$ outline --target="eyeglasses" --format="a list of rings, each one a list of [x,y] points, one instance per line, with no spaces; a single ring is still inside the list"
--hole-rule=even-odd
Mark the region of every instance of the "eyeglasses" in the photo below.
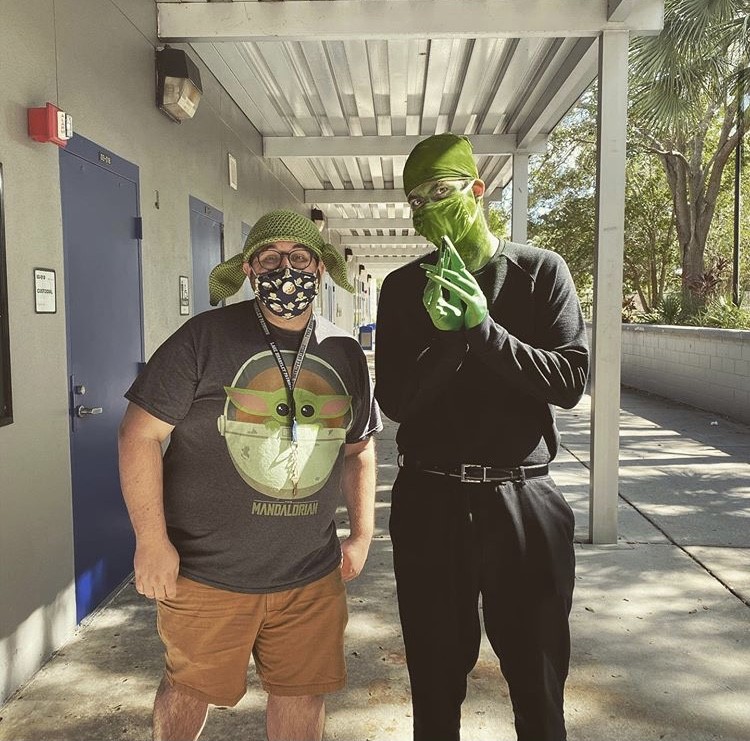
[[[285,256],[290,266],[295,269],[299,270],[303,270],[309,266],[314,258],[314,254],[306,247],[302,246],[298,246],[287,252],[282,252],[272,247],[261,248],[259,252],[256,254],[256,258],[261,267],[266,270],[274,270],[280,267]]]
[[[417,210],[429,202],[436,202],[466,191],[471,187],[474,181],[472,180],[460,179],[462,180],[443,180],[427,181],[421,184],[412,190],[406,198],[413,212]]]

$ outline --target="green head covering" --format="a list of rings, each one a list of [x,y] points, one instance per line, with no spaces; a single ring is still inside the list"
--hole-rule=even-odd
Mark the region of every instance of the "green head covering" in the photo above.
[[[246,277],[242,266],[260,248],[271,243],[282,241],[294,242],[306,246],[322,261],[334,282],[349,292],[355,291],[352,285],[348,282],[344,258],[331,244],[325,243],[317,227],[310,219],[290,210],[276,210],[266,214],[259,219],[249,233],[241,253],[214,267],[209,276],[210,305],[214,306],[224,299],[236,293],[241,287]]]
[[[470,141],[466,137],[448,133],[428,137],[416,145],[406,161],[403,174],[404,190],[407,196],[417,186],[429,180],[470,178],[475,180],[479,177]]]

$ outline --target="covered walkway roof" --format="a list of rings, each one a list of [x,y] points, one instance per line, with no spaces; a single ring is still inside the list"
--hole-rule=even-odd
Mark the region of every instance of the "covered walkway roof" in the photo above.
[[[617,517],[622,271],[623,264],[628,45],[631,34],[657,33],[663,25],[664,0],[321,0],[180,2],[157,2],[159,38],[165,42],[189,44],[243,110],[263,138],[263,157],[280,160],[299,184],[306,206],[323,209],[337,244],[350,248],[359,266],[372,275],[382,274],[430,249],[412,230],[402,188],[404,160],[419,138],[447,131],[471,136],[490,200],[512,179],[512,240],[526,241],[529,153],[544,151],[549,133],[597,74],[599,100],[592,382],[590,513],[590,538],[595,544],[617,540]]]
[[[188,42],[262,135],[264,157],[281,160],[304,190],[305,204],[323,210],[330,226],[373,273],[426,251],[424,240],[415,238],[402,190],[402,170],[407,155],[421,137],[448,131],[470,135],[490,200],[512,179],[513,155],[544,151],[548,134],[596,76],[598,37],[605,30],[653,31],[662,25],[662,0],[336,0],[288,0],[284,2],[182,2],[175,0],[159,2],[159,37],[166,42]]]

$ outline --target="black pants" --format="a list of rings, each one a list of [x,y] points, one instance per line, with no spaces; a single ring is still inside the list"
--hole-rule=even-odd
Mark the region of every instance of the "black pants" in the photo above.
[[[442,476],[401,469],[394,486],[390,524],[399,607],[411,686],[415,741],[457,741],[460,736],[460,707],[466,695],[467,676],[477,662],[481,637],[478,604],[481,592],[485,629],[509,686],[518,741],[566,741],[563,711],[563,691],[569,665],[570,645],[568,622],[574,582],[573,513],[550,477],[531,478],[523,484],[473,484]]]

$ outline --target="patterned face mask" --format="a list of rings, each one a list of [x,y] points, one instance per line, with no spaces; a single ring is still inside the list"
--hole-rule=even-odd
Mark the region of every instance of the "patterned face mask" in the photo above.
[[[285,319],[290,319],[304,313],[316,296],[319,288],[319,281],[317,272],[309,272],[287,267],[267,272],[256,276],[255,292],[259,300],[274,314]]]

